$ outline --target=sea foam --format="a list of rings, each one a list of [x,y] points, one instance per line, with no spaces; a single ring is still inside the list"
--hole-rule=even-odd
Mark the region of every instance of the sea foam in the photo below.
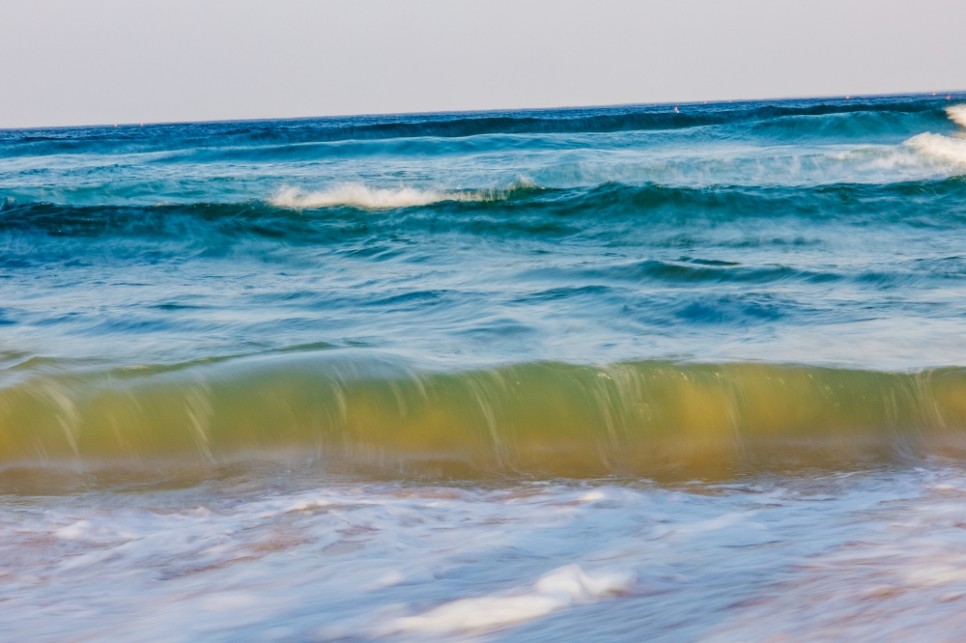
[[[308,209],[343,206],[374,210],[414,207],[449,201],[456,202],[486,202],[507,200],[514,195],[545,189],[528,177],[520,176],[506,186],[475,189],[422,189],[406,186],[388,188],[372,186],[356,182],[338,184],[321,190],[307,190],[292,186],[283,186],[267,201],[273,206],[294,209]]]
[[[634,585],[633,575],[626,573],[610,573],[588,574],[578,564],[571,564],[553,571],[540,578],[533,586],[505,595],[495,595],[458,599],[441,605],[423,614],[399,618],[389,623],[384,634],[417,633],[441,635],[484,631],[528,621],[542,617],[553,611],[578,604],[594,602],[603,598],[616,596],[626,592]]]
[[[915,136],[905,141],[906,145],[914,150],[922,156],[933,162],[966,167],[966,139],[962,131],[950,136],[927,132]],[[961,104],[948,107],[945,111],[950,120],[966,130],[966,104]]]
[[[966,138],[956,138],[933,133],[923,133],[909,139],[906,144],[920,154],[932,161],[959,166],[966,168]]]
[[[307,191],[293,187],[283,187],[269,201],[273,206],[294,209],[306,209],[341,206],[355,207],[365,209],[387,209],[423,206],[445,201],[480,201],[487,200],[487,195],[481,192],[429,190],[423,190],[409,187],[387,188],[377,188],[358,183],[350,183],[315,191]]]

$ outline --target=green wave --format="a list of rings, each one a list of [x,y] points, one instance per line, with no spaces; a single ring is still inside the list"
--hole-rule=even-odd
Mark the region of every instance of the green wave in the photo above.
[[[550,363],[531,363],[465,372],[416,372],[392,361],[314,353],[168,368],[124,369],[91,373],[51,372],[49,366],[36,373],[8,372],[8,383],[0,392],[0,463],[6,466],[68,463],[107,466],[153,466],[162,461],[204,465],[284,454],[307,455],[338,471],[383,471],[391,475],[458,476],[513,474],[563,476],[633,475],[658,477],[670,473],[709,477],[752,471],[804,468],[847,468],[899,458],[958,454],[966,444],[966,369],[956,367],[904,373],[758,364],[682,364],[650,361],[591,366]]]

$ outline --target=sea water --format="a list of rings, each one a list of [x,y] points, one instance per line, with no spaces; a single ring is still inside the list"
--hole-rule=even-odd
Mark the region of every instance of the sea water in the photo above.
[[[0,634],[11,639],[296,640],[708,640],[953,637],[966,626],[966,140],[966,95],[807,100],[0,131]]]

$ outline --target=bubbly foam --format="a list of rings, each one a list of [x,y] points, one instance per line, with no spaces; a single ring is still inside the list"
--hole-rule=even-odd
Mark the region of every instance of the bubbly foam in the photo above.
[[[538,362],[460,372],[414,371],[403,362],[367,361],[334,352],[268,356],[136,373],[113,370],[66,376],[37,375],[0,389],[0,466],[29,467],[42,452],[45,462],[123,469],[152,462],[191,469],[228,463],[242,457],[282,457],[290,448],[325,459],[326,466],[348,472],[380,469],[439,479],[513,472],[578,478],[631,473],[656,477],[686,475],[727,480],[737,470],[848,467],[922,456],[963,453],[966,448],[966,368],[950,368],[904,373],[747,363],[691,364],[649,361],[598,366]],[[37,463],[36,476],[43,479],[51,475],[44,463]],[[803,442],[810,448],[789,450],[788,445]]]
[[[386,633],[452,634],[487,630],[528,621],[544,616],[556,610],[577,604],[593,602],[605,597],[619,595],[629,590],[633,584],[633,575],[625,573],[610,573],[588,574],[576,563],[555,570],[543,576],[531,587],[505,595],[460,599],[446,603],[419,615],[398,618],[388,624]]]
[[[966,626],[962,608],[966,579],[962,547],[962,507],[966,499],[966,475],[956,466],[749,479],[726,485],[687,483],[668,488],[639,482],[617,485],[540,482],[490,486],[341,482],[288,468],[250,471],[187,487],[122,487],[122,491],[9,497],[0,518],[0,561],[11,561],[0,568],[0,628],[10,640],[118,639],[187,640],[561,640],[877,640],[894,631],[911,640],[949,640]]]
[[[483,202],[505,200],[516,192],[542,189],[534,181],[525,176],[521,176],[505,187],[470,190],[436,189],[419,189],[405,186],[392,188],[373,187],[362,183],[344,183],[320,190],[310,191],[291,186],[282,187],[269,199],[269,203],[277,207],[296,209],[306,209],[345,206],[374,210],[423,206],[446,201],[467,202]]]
[[[420,206],[446,200],[451,197],[444,192],[419,190],[412,188],[374,188],[361,184],[346,184],[323,190],[315,191],[305,191],[299,188],[289,187],[282,188],[269,201],[274,206],[295,209],[303,209],[329,207],[344,205],[370,209],[383,209]]]
[[[909,139],[906,144],[922,155],[935,162],[952,165],[966,167],[966,140],[932,133],[923,133]]]
[[[293,187],[282,188],[269,201],[273,206],[295,209],[308,209],[341,206],[347,206],[365,209],[387,209],[423,206],[445,201],[479,201],[488,200],[487,195],[481,192],[423,190],[409,187],[387,188],[378,188],[356,183],[351,183],[316,191],[307,191]]]

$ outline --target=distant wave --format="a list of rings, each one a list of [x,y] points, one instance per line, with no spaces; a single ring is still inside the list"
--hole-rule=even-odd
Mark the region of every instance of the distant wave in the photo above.
[[[938,120],[943,113],[938,100],[926,100],[921,96],[899,96],[887,100],[867,98],[698,104],[662,105],[460,113],[450,113],[320,118],[316,119],[147,125],[142,126],[66,128],[33,130],[0,130],[0,145],[8,157],[68,153],[139,153],[177,149],[189,152],[203,150],[215,157],[221,152],[231,156],[240,150],[211,151],[218,147],[286,146],[305,143],[418,138],[422,137],[457,138],[493,134],[574,133],[671,130],[705,126],[739,125],[743,128],[774,119],[784,121],[788,116],[791,129],[825,132],[851,128],[848,116],[854,114],[878,131],[911,118],[913,122]],[[800,121],[794,117],[832,117],[830,125],[819,118]],[[870,114],[882,113],[881,122]],[[846,123],[836,123],[844,114]]]
[[[945,119],[943,110],[936,110],[915,112],[870,109],[861,111],[846,111],[826,113],[796,113],[759,118],[746,123],[740,122],[732,123],[730,131],[740,133],[748,131],[783,144],[792,141],[820,140],[825,139],[838,141],[860,138],[881,137],[884,141],[895,135],[900,136],[941,126]]]
[[[286,143],[431,137],[450,138],[497,134],[571,133],[676,130],[694,127],[749,123],[788,116],[818,116],[874,112],[884,112],[898,116],[919,114],[929,119],[942,111],[916,97],[898,97],[886,102],[874,99],[777,101],[679,105],[624,106],[589,108],[431,114],[363,117],[351,119],[333,118],[294,122],[292,127],[280,127],[275,123],[237,123],[224,126],[223,138],[262,142]]]

